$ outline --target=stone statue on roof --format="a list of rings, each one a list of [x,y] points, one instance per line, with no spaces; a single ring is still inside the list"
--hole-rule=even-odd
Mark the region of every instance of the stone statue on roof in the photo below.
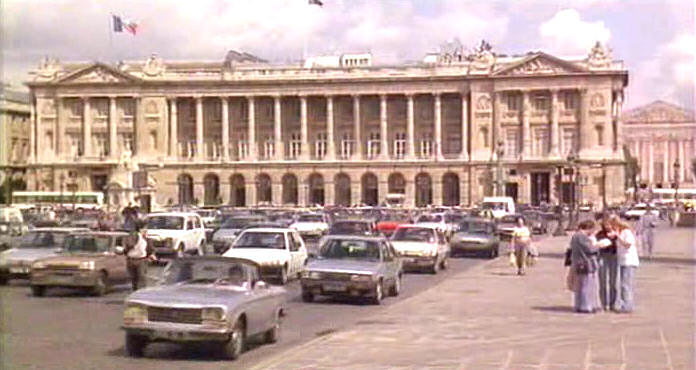
[[[493,66],[495,64],[496,58],[492,50],[492,45],[485,40],[481,40],[481,42],[477,48],[475,48],[471,54],[467,56],[467,59],[471,61],[470,67],[472,71],[476,71],[480,72],[489,71]]]
[[[612,62],[612,51],[609,47],[602,45],[598,40],[590,51],[588,55],[587,61],[588,65],[591,69],[601,69],[610,67]]]

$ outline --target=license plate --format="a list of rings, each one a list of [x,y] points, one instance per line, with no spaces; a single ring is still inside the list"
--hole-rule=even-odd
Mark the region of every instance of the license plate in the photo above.
[[[346,290],[345,286],[344,286],[340,284],[335,284],[329,283],[323,285],[323,290],[326,291],[337,292],[341,292]]]
[[[67,283],[72,282],[73,278],[73,276],[72,275],[60,274],[62,275],[54,274],[51,280],[56,283]]]
[[[12,267],[9,269],[10,273],[17,274],[25,274],[30,272],[30,269],[27,267]]]

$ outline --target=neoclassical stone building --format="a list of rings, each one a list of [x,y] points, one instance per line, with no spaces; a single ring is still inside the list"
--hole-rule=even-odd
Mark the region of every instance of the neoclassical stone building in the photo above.
[[[623,120],[626,126],[624,140],[630,151],[631,155],[637,158],[640,169],[639,183],[645,188],[670,188],[678,180],[682,188],[696,188],[694,176],[691,170],[691,160],[696,157],[696,119],[693,111],[662,101],[655,102],[624,112]],[[675,172],[675,162],[679,165]]]
[[[60,176],[72,178],[81,189],[109,189],[110,201],[118,204],[133,196],[132,171],[148,170],[148,186],[141,191],[155,204],[190,202],[239,205],[276,204],[378,204],[390,193],[404,193],[407,205],[469,205],[494,192],[495,166],[499,159],[504,169],[498,188],[526,203],[555,202],[558,186],[568,187],[572,178],[556,176],[570,152],[577,155],[581,173],[583,200],[597,200],[604,184],[610,201],[624,197],[622,125],[619,118],[628,75],[621,62],[612,60],[608,50],[598,44],[581,60],[565,60],[538,51],[519,56],[499,56],[485,46],[468,56],[459,52],[427,57],[423,63],[398,65],[375,65],[362,53],[360,59],[338,58],[340,64],[325,66],[320,64],[274,65],[245,53],[230,52],[224,62],[166,62],[154,55],[145,61],[110,65],[102,63],[62,63],[48,59],[43,61],[27,84],[33,94],[30,181],[31,189],[58,189]],[[605,168],[607,182],[600,181],[600,165]],[[497,154],[499,148],[505,149],[501,159]]]

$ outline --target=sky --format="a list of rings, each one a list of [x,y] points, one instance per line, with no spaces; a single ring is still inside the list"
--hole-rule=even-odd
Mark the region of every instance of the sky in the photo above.
[[[4,0],[0,2],[2,41],[2,80],[19,86],[29,78],[28,73],[47,55],[63,61],[91,61],[144,60],[154,52],[166,60],[223,60],[227,50],[246,51],[273,62],[280,63],[300,60],[306,49],[308,55],[324,55],[351,52],[371,52],[376,63],[394,63],[422,60],[426,53],[437,51],[440,45],[456,38],[467,47],[475,47],[483,38],[493,45],[493,51],[502,54],[518,54],[539,50],[558,56],[585,56],[596,41],[606,43],[613,51],[614,59],[623,60],[630,75],[625,107],[634,107],[660,99],[693,109],[696,48],[694,0],[476,0],[323,0],[324,6],[309,5],[307,0]],[[111,33],[110,14],[117,14],[139,24],[138,35]]]

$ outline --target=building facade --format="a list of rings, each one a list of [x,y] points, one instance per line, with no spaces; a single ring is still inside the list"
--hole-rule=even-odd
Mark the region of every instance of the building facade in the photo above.
[[[357,63],[335,67],[267,64],[254,57],[243,60],[229,57],[223,62],[166,62],[154,55],[146,61],[108,65],[100,63],[64,64],[45,59],[28,82],[33,97],[32,117],[30,189],[59,189],[64,178],[74,182],[80,190],[107,189],[113,204],[122,204],[136,193],[131,173],[147,169],[148,182],[138,189],[145,201],[159,205],[182,203],[247,205],[379,204],[391,193],[404,193],[407,206],[469,205],[494,192],[494,184],[523,203],[555,202],[560,189],[580,180],[582,199],[598,199],[603,190],[612,201],[622,199],[624,166],[622,128],[619,118],[628,75],[621,62],[612,60],[609,50],[597,44],[583,60],[565,60],[540,52],[513,57],[497,56],[484,46],[470,55],[443,54],[424,63],[384,66]],[[580,177],[556,176],[571,153],[576,156]],[[504,171],[494,171],[499,162]]]
[[[0,184],[3,184],[7,176],[13,176],[15,179],[23,175],[30,155],[30,133],[31,129],[30,118],[30,97],[28,93],[2,85],[0,92]],[[8,188],[2,190],[5,191],[10,189]]]
[[[691,162],[696,156],[696,121],[693,111],[662,101],[656,101],[647,105],[626,111],[623,117],[625,125],[625,142],[632,156],[637,159],[639,168],[638,183],[644,188],[672,188],[678,181],[681,188],[696,188],[694,175],[691,169]]]

